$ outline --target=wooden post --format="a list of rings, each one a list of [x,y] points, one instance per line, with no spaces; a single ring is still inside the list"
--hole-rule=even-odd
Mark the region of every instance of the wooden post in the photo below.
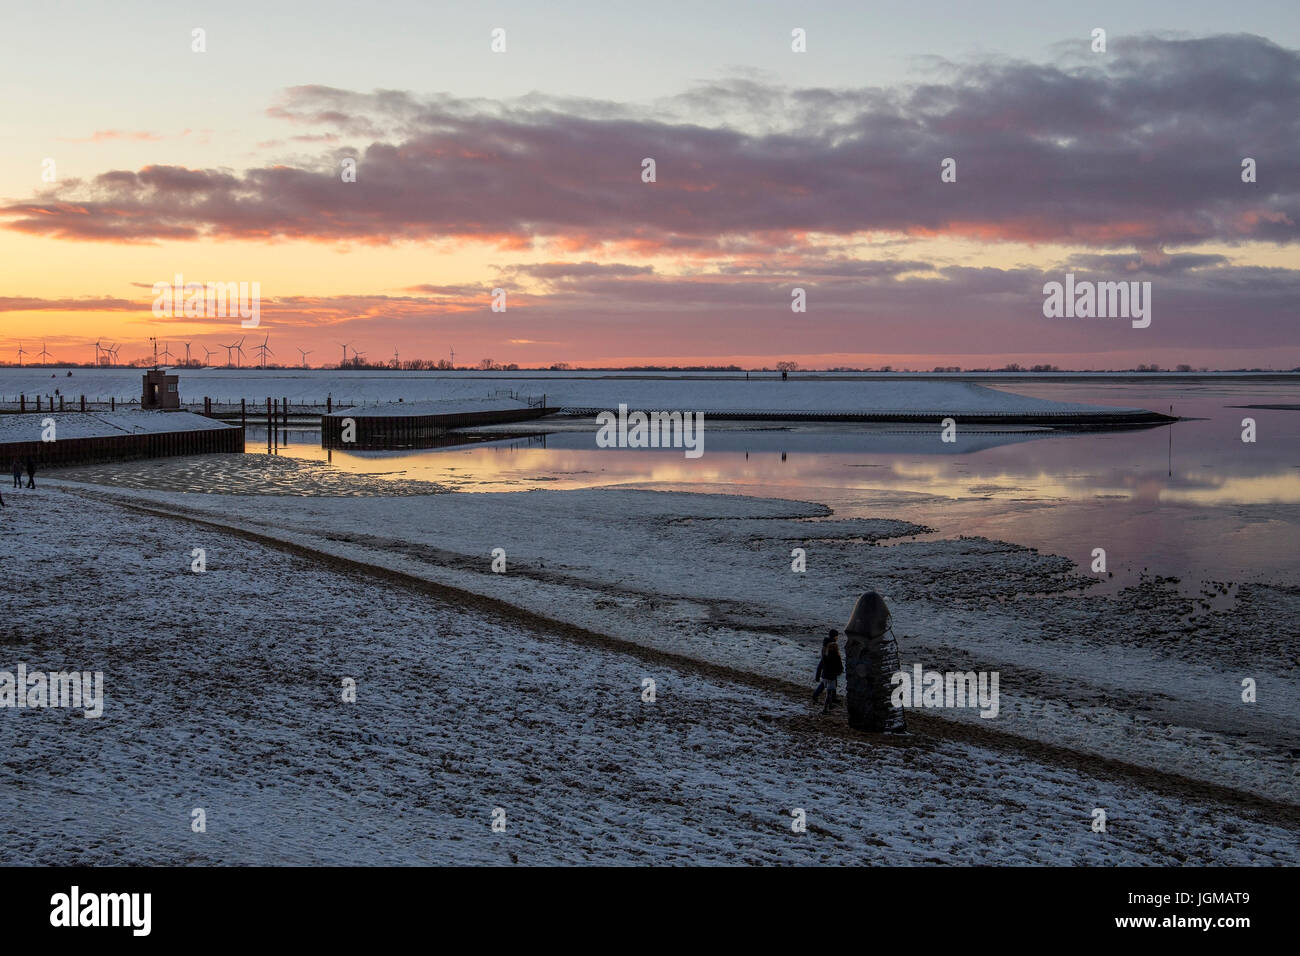
[[[267,439],[268,445],[268,453],[271,452],[273,426],[272,415],[272,399],[267,397],[266,402],[267,416],[266,414],[268,433]]]
[[[110,396],[110,411],[115,411],[115,396]]]
[[[246,429],[246,399],[241,398],[241,429]]]
[[[332,413],[332,394],[327,396],[327,401],[326,406],[327,410],[327,414]]]
[[[25,394],[20,394],[20,412],[25,411]]]
[[[83,393],[80,397],[80,409],[83,414],[86,410],[86,403],[85,396]]]
[[[59,411],[63,412],[65,408],[65,397],[60,393],[59,400]],[[52,398],[51,401],[52,404]]]

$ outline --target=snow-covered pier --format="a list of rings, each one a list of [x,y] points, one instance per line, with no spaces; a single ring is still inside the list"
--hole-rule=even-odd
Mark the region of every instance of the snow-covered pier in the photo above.
[[[674,404],[666,404],[663,385],[650,381],[607,380],[559,390],[555,402],[561,415],[590,416],[618,405],[597,405],[589,400],[598,396],[644,412],[686,410],[705,413],[706,418],[730,420],[829,421],[896,424],[933,423],[949,417],[964,425],[1019,425],[1061,428],[1120,428],[1170,423],[1176,418],[1145,409],[1053,401],[1008,392],[968,382],[932,381],[850,381],[827,383],[812,380],[748,382],[733,380],[681,382],[671,393]]]
[[[435,443],[451,429],[518,422],[542,417],[559,410],[545,405],[545,399],[538,402],[505,398],[455,399],[439,401],[405,402],[340,410],[321,416],[322,445],[332,448],[384,449],[427,446]]]
[[[112,413],[53,412],[0,415],[0,464],[30,459],[42,468],[109,461],[178,455],[244,451],[244,432],[241,428],[188,412],[135,411]]]

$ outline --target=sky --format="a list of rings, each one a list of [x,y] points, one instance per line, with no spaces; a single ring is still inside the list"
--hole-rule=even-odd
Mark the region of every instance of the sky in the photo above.
[[[1052,364],[1067,368],[1300,367],[1298,237],[1300,203],[1300,6],[1292,2],[724,3],[318,3],[125,1],[113,4],[52,2],[7,10],[0,55],[0,359],[91,362],[96,341],[118,343],[120,361],[150,355],[150,339],[224,362],[224,343],[269,341],[276,362],[326,364],[359,350],[371,361],[401,357],[542,366],[699,365],[920,368]],[[1150,282],[1150,320],[1044,316],[1045,283]],[[258,283],[260,320],[155,309],[155,286],[176,278],[198,283]]]

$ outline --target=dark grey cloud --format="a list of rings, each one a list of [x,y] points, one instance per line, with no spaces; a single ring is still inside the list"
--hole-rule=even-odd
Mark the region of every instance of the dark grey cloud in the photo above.
[[[136,311],[142,308],[141,303],[115,297],[107,296],[63,298],[48,298],[29,296],[0,297],[0,312],[55,311],[84,312],[113,311]],[[143,308],[150,308],[146,302]]]
[[[1198,39],[1112,38],[1110,54],[1052,65],[993,60],[951,67],[937,80],[894,90],[788,90],[746,78],[700,86],[660,110],[539,96],[498,103],[391,91],[361,93],[316,86],[294,88],[272,112],[288,121],[371,141],[363,149],[341,148],[304,165],[277,165],[243,171],[186,169],[160,164],[136,171],[115,170],[0,207],[12,230],[78,239],[132,241],[208,237],[386,241],[461,236],[526,245],[536,237],[563,237],[577,247],[611,240],[638,243],[647,251],[718,252],[737,239],[778,242],[792,234],[878,231],[921,236],[937,233],[1023,241],[1065,240],[1099,248],[1149,248],[1212,241],[1296,241],[1300,208],[1300,54],[1250,35]],[[359,155],[357,183],[342,183],[338,163],[344,155]],[[1247,155],[1258,161],[1258,183],[1241,183],[1240,162]],[[940,183],[940,161],[957,160],[957,183]],[[641,158],[655,158],[658,182],[641,183]],[[739,128],[765,112],[767,124]]]
[[[654,271],[651,266],[610,263],[605,264],[588,261],[574,263],[556,262],[510,266],[505,272],[512,275],[524,275],[534,278],[551,281],[558,280],[574,280],[595,277],[620,278],[625,277],[651,275]]]

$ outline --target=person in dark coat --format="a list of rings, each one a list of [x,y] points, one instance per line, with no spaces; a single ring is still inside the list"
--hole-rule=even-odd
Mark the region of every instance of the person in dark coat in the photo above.
[[[35,466],[34,458],[28,457],[26,461],[26,471],[28,478],[27,488],[31,489],[35,488],[34,482]]]
[[[823,689],[827,691],[827,696],[823,711],[829,711],[837,701],[837,679],[843,671],[843,664],[841,659],[837,640],[838,632],[832,629],[830,635],[824,640],[821,658],[815,675],[819,682],[812,699],[816,702]]]
[[[835,641],[838,635],[838,631],[831,629],[828,636],[823,639],[818,663],[814,677],[815,685],[812,697],[813,702],[816,703],[826,688],[826,683],[823,676],[823,672],[827,649],[830,644]]]
[[[21,460],[14,458],[12,465],[13,487],[22,489],[22,482],[23,466]]]

